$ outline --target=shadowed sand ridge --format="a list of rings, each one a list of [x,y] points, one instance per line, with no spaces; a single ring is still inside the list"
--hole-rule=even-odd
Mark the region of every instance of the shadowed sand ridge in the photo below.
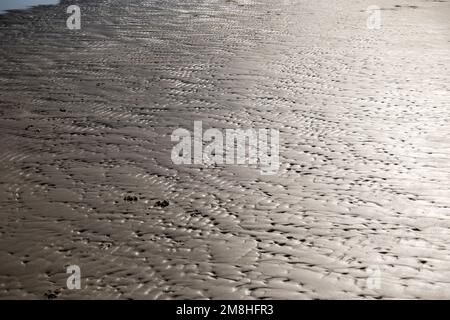
[[[450,298],[450,187],[449,3],[444,1],[379,1],[383,22],[381,31],[366,28],[368,1],[241,1],[106,1],[78,1],[82,11],[82,30],[66,30],[68,2],[0,15],[0,245],[0,298],[124,298],[147,299],[190,298],[288,298]],[[192,130],[194,121],[202,121],[204,128],[272,128],[280,130],[280,169],[278,175],[262,176],[258,169],[239,166],[177,166],[171,162],[171,134],[177,127]],[[66,290],[66,265],[79,265],[82,277],[82,290]],[[372,269],[380,270],[380,288],[366,285]]]

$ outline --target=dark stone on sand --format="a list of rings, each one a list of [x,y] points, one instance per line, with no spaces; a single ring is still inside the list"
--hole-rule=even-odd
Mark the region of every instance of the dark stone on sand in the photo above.
[[[168,206],[169,206],[170,203],[166,200],[162,200],[164,201],[157,201],[155,204],[156,207],[159,207],[164,208]]]
[[[128,196],[124,197],[124,200],[130,202],[134,202],[138,201],[138,197],[134,196]]]
[[[57,298],[60,294],[62,292],[58,289],[56,290],[48,290],[48,291],[44,293],[44,295],[48,300],[52,300]]]

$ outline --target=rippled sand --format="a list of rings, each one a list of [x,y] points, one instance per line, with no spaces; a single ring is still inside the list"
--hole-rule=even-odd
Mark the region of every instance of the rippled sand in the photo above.
[[[0,16],[0,262],[0,298],[133,298],[137,299],[272,298],[450,298],[450,54],[450,3],[445,1],[360,1],[328,0],[206,1],[155,1],[81,1],[82,30],[66,30],[68,0],[57,6],[41,7]],[[192,130],[193,121],[203,121],[204,127],[227,128],[279,128],[281,168],[278,175],[262,176],[258,169],[239,166],[176,166],[170,161],[172,130],[182,127]],[[81,266],[82,290],[66,289],[66,266],[75,264]],[[382,8],[382,30],[368,30],[366,7],[375,4]],[[380,288],[368,287],[368,277],[374,268],[380,271]]]

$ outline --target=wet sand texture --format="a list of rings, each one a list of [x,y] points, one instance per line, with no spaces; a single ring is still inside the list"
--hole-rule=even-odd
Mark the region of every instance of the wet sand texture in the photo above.
[[[0,15],[0,297],[36,299],[113,298],[156,299],[253,298],[294,299],[327,298],[450,298],[450,192],[449,1],[346,1],[342,0],[254,1],[253,6],[237,1],[80,1],[83,28],[78,32],[65,29],[67,0],[58,6],[46,6]],[[192,130],[193,121],[203,121],[204,128],[279,128],[281,168],[277,176],[261,176],[259,169],[236,166],[175,166],[170,159],[172,130],[182,127]],[[65,266],[75,264],[81,267],[82,290],[67,290]],[[367,6],[375,4],[382,8],[382,30],[366,29]],[[380,268],[380,289],[367,286],[368,268]]]

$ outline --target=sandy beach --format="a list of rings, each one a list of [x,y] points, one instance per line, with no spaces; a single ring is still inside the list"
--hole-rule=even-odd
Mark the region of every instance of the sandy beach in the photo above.
[[[415,0],[314,0],[197,0],[193,1],[111,0],[80,0],[81,30],[70,30],[66,27],[68,0],[58,4],[11,11],[0,16],[0,299],[291,299],[450,299],[450,2]],[[263,175],[256,167],[235,165],[176,165],[171,159],[171,132],[182,127],[191,131],[195,121],[202,121],[204,128],[269,128],[280,130],[280,167],[276,175]],[[69,265],[78,265],[81,271],[81,290],[70,290],[66,285]],[[382,24],[376,31],[367,27],[368,6],[379,5]]]

